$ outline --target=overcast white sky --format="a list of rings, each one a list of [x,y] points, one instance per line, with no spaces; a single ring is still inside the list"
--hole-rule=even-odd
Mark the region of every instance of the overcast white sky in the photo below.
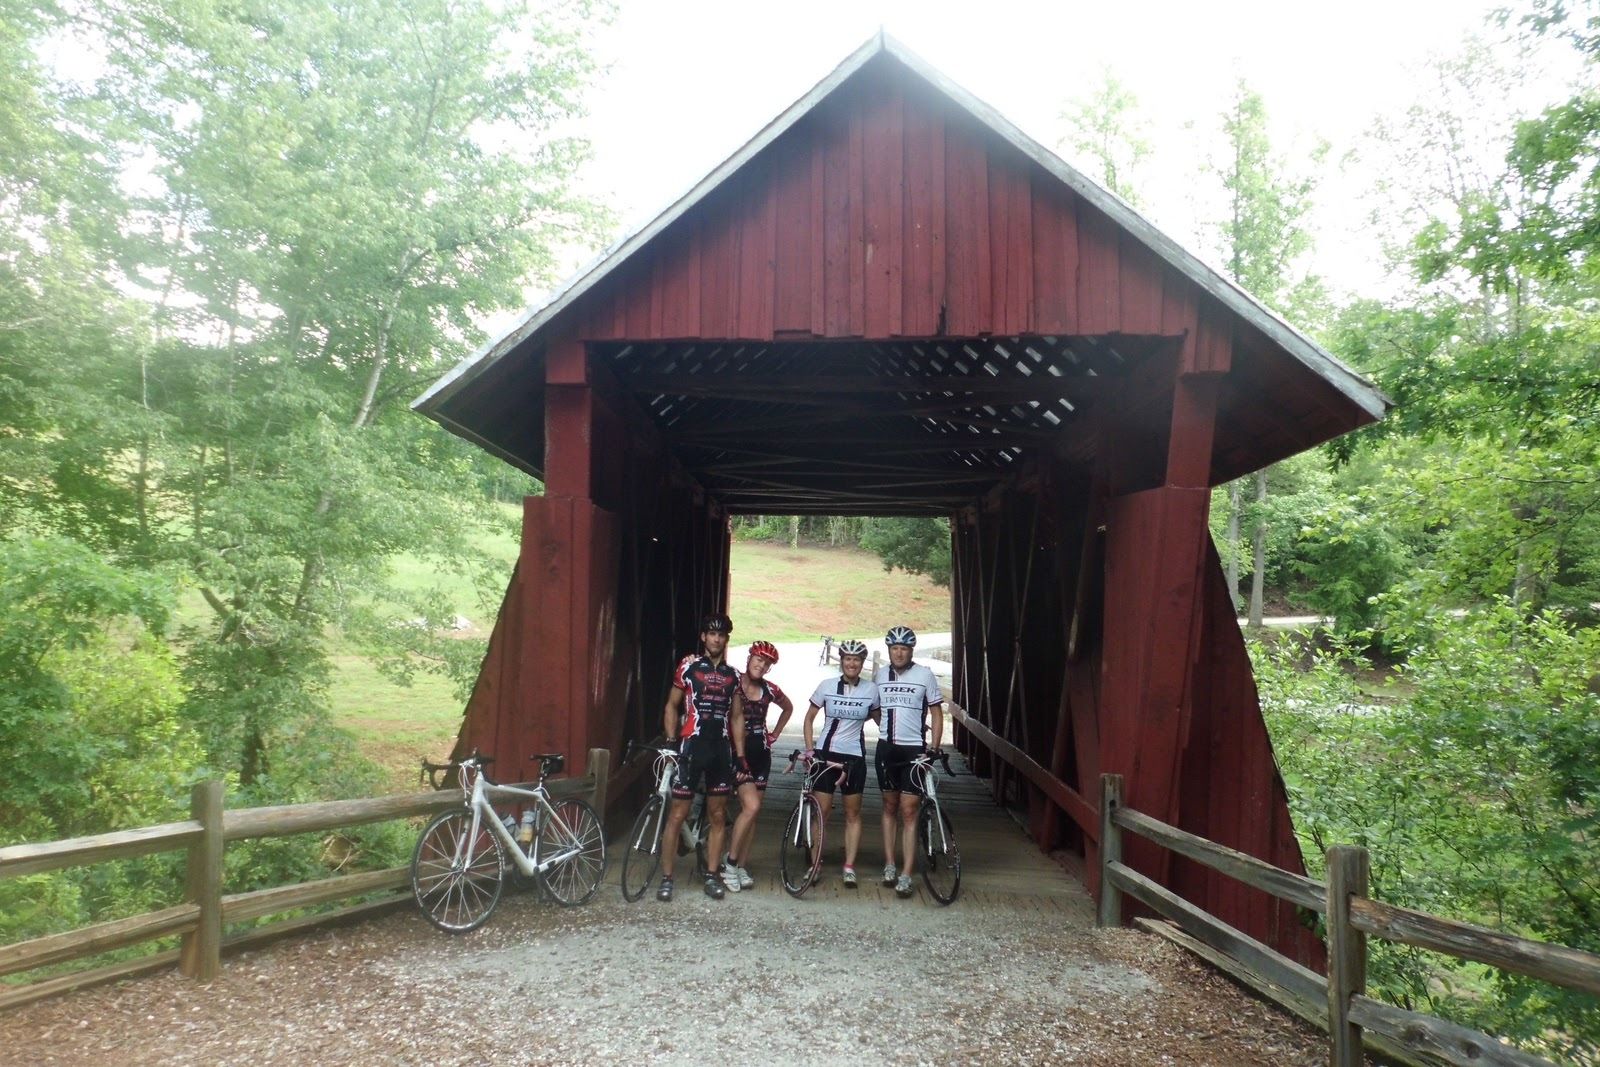
[[[629,229],[661,210],[809,88],[880,27],[1053,149],[1065,130],[1058,118],[1064,101],[1097,83],[1105,67],[1135,93],[1153,122],[1156,151],[1146,178],[1146,213],[1195,250],[1196,210],[1184,190],[1207,180],[1200,170],[1204,136],[1241,76],[1265,96],[1279,145],[1293,153],[1326,138],[1336,158],[1356,146],[1376,114],[1417,100],[1416,64],[1430,51],[1451,52],[1505,0],[1346,0],[1335,6],[1263,0],[1105,2],[996,0],[955,4],[922,0],[819,0],[778,4],[708,0],[622,0],[618,19],[601,37],[600,50],[610,69],[591,96],[590,119],[584,126],[596,153],[586,178],[591,191],[609,199]],[[1371,291],[1381,285],[1377,243],[1363,220],[1362,198],[1369,180],[1361,175],[1335,175],[1323,182],[1317,270],[1342,291]]]

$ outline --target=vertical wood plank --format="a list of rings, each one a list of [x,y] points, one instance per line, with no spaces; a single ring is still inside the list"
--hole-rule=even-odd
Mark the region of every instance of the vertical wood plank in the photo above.
[[[1034,296],[1031,193],[1031,183],[1023,161],[1008,155],[990,157],[988,175],[990,208],[991,280],[991,301],[994,333],[1011,336],[1028,332],[1031,322]]]
[[[902,329],[906,335],[926,337],[936,334],[945,298],[945,162],[943,113],[924,96],[916,93],[905,99],[905,237],[902,308]]]
[[[1178,375],[1198,372],[1197,356],[1198,322],[1198,292],[1194,284],[1171,269],[1162,269],[1162,309],[1160,333],[1166,336],[1182,336],[1183,340],[1179,352]]]
[[[848,154],[847,177],[848,226],[845,246],[849,271],[846,332],[850,336],[863,336],[865,332],[866,283],[865,196],[864,100],[858,95],[849,110],[848,125]]]
[[[812,331],[813,242],[811,161],[812,124],[803,121],[785,134],[773,147],[774,222],[775,226],[773,318],[773,331]]]
[[[698,333],[700,322],[700,235],[696,217],[685,217],[656,239],[664,244],[661,260],[662,336],[666,338],[692,338]]]
[[[611,766],[610,752],[604,748],[591,748],[588,752],[586,774],[594,781],[591,802],[603,822],[605,818],[606,809],[609,793],[609,781]]]
[[[1121,332],[1137,334],[1155,334],[1160,332],[1163,312],[1163,291],[1162,274],[1157,256],[1131,235],[1124,233],[1121,237],[1119,248]]]
[[[991,251],[989,237],[988,173],[986,145],[969,120],[948,123],[945,138],[946,170],[946,273],[947,335],[966,336],[992,332]]]
[[[904,195],[906,188],[903,102],[899,83],[891,83],[867,99],[864,119],[865,273],[865,335],[879,339],[901,334],[903,290],[902,241],[905,223]]]
[[[1365,993],[1366,969],[1366,936],[1350,924],[1350,901],[1353,895],[1367,896],[1370,875],[1369,858],[1365,849],[1349,846],[1334,846],[1327,851],[1327,937],[1329,953],[1328,981],[1330,1058],[1331,1067],[1363,1067],[1361,1028],[1348,1019],[1351,996]]]
[[[1073,199],[1050,175],[1036,174],[1031,182],[1031,215],[1034,291],[1032,332],[1054,336],[1077,332],[1078,243],[1076,209]]]
[[[1078,316],[1078,332],[1085,334],[1104,334],[1118,331],[1121,325],[1120,288],[1119,234],[1116,226],[1108,217],[1080,202],[1078,225],[1079,264],[1077,294]]]
[[[826,221],[826,206],[827,125],[819,115],[812,128],[813,134],[810,146],[810,195],[809,224],[811,231],[810,331],[817,336],[826,336],[826,296],[825,287],[827,272]]]
[[[845,108],[848,101],[836,101],[821,124],[819,137],[823,161],[823,199],[821,217],[821,237],[823,252],[823,316],[821,334],[832,337],[849,336],[851,326],[852,257],[857,250],[851,227],[859,187],[852,189],[852,124]]]
[[[739,281],[736,333],[741,338],[770,339],[774,331],[775,226],[777,191],[771,156],[765,154],[751,162],[750,179],[747,183],[739,229]]]
[[[1121,829],[1113,821],[1116,811],[1123,805],[1123,776],[1116,774],[1104,774],[1101,778],[1100,819],[1100,875],[1097,925],[1101,927],[1121,926],[1121,893],[1105,874],[1110,864],[1122,862]]]
[[[223,825],[223,781],[213,779],[195,783],[191,793],[191,817],[201,824],[201,836],[190,845],[187,856],[185,900],[200,907],[196,928],[182,936],[179,957],[180,972],[188,977],[207,982],[214,980],[219,973],[222,935],[222,885],[224,848]]]
[[[624,321],[622,337],[638,340],[653,337],[652,324],[653,252],[647,247],[635,255],[635,261],[625,266],[619,284],[623,294],[623,311]]]
[[[737,176],[703,204],[699,219],[700,249],[700,312],[697,336],[705,338],[726,339],[736,336],[739,268],[739,247],[736,218],[743,194],[743,182]]]

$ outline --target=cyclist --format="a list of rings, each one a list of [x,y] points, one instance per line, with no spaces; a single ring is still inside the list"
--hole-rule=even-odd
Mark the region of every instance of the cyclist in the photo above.
[[[858,884],[854,865],[861,834],[860,812],[866,774],[862,727],[880,703],[874,683],[861,678],[867,650],[863,642],[851,638],[838,645],[841,676],[820,683],[811,697],[803,725],[805,756],[842,764],[843,771],[831,767],[817,777],[814,794],[824,823],[829,815],[834,788],[841,791],[845,821],[845,853],[842,884],[853,889]],[[825,712],[819,748],[813,751],[814,723],[819,711]]]
[[[911,774],[911,761],[924,751],[929,715],[932,711],[932,750],[938,753],[943,733],[943,698],[939,683],[930,669],[911,660],[917,636],[908,626],[894,626],[885,635],[890,661],[878,669],[874,679],[881,704],[879,738],[875,751],[875,765],[882,798],[882,823],[885,857],[883,885],[893,885],[898,895],[908,898],[913,892],[916,826],[922,790]]]
[[[707,856],[722,856],[727,801],[736,768],[745,769],[744,730],[731,730],[731,722],[741,719],[744,712],[737,671],[725,662],[726,645],[732,628],[728,615],[715,612],[704,617],[701,624],[701,652],[684,657],[676,669],[664,712],[665,736],[679,738],[679,758],[672,786],[672,800],[662,841],[676,842],[696,790],[702,788],[706,795],[706,818],[709,829]],[[662,902],[673,899],[673,871],[677,848],[669,846],[662,849],[662,876],[657,896]],[[719,870],[707,871],[704,892],[719,901],[728,889],[738,892],[739,880],[725,881]]]
[[[754,883],[745,867],[753,839],[756,819],[767,787],[771,764],[771,746],[793,714],[793,701],[765,675],[779,660],[778,649],[768,641],[757,641],[749,647],[746,669],[740,680],[744,712],[742,724],[735,722],[735,728],[744,730],[743,749],[748,770],[741,770],[735,777],[740,810],[733,827],[730,851],[723,868],[725,883],[732,876],[741,888],[750,888]],[[774,703],[781,710],[776,727],[769,732],[767,725],[769,710]]]

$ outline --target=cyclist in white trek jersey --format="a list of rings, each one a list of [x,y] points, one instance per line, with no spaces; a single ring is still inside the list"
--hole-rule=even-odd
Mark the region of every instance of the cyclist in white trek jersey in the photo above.
[[[882,823],[885,857],[883,885],[893,885],[899,896],[912,896],[915,853],[916,824],[922,789],[911,773],[911,761],[926,750],[929,710],[932,714],[932,751],[939,752],[943,730],[943,696],[937,679],[929,668],[911,661],[917,635],[907,626],[895,626],[886,635],[890,663],[879,668],[874,679],[880,701],[879,736],[875,752],[875,765],[882,798]]]
[[[845,824],[844,886],[856,888],[855,860],[861,836],[861,806],[866,777],[863,726],[880,704],[873,682],[860,678],[866,655],[866,646],[858,640],[848,640],[839,645],[840,676],[822,681],[812,695],[802,726],[807,757],[844,765],[842,771],[830,768],[818,775],[813,792],[824,824],[829,815],[835,787],[842,793]],[[814,726],[819,710],[824,713],[821,733],[813,753]]]

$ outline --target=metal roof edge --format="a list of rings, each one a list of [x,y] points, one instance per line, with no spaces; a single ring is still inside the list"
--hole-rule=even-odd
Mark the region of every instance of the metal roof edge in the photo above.
[[[543,306],[528,309],[511,329],[461,361],[412,402],[411,409],[426,414],[434,412],[449,397],[526,340],[676,220],[688,212],[721,183],[790,128],[871,59],[889,48],[889,38],[880,28],[816,84],[686,192],[641,227],[615,241],[561,285]]]
[[[1175,269],[1257,328],[1372,417],[1381,418],[1393,402],[1358,372],[1300,332],[1248,292],[1170,238],[1126,202],[1040,144],[999,112],[926,62],[894,38],[885,34],[884,51],[945,94],[980,122],[1067,185],[1073,191],[1132,234]]]

